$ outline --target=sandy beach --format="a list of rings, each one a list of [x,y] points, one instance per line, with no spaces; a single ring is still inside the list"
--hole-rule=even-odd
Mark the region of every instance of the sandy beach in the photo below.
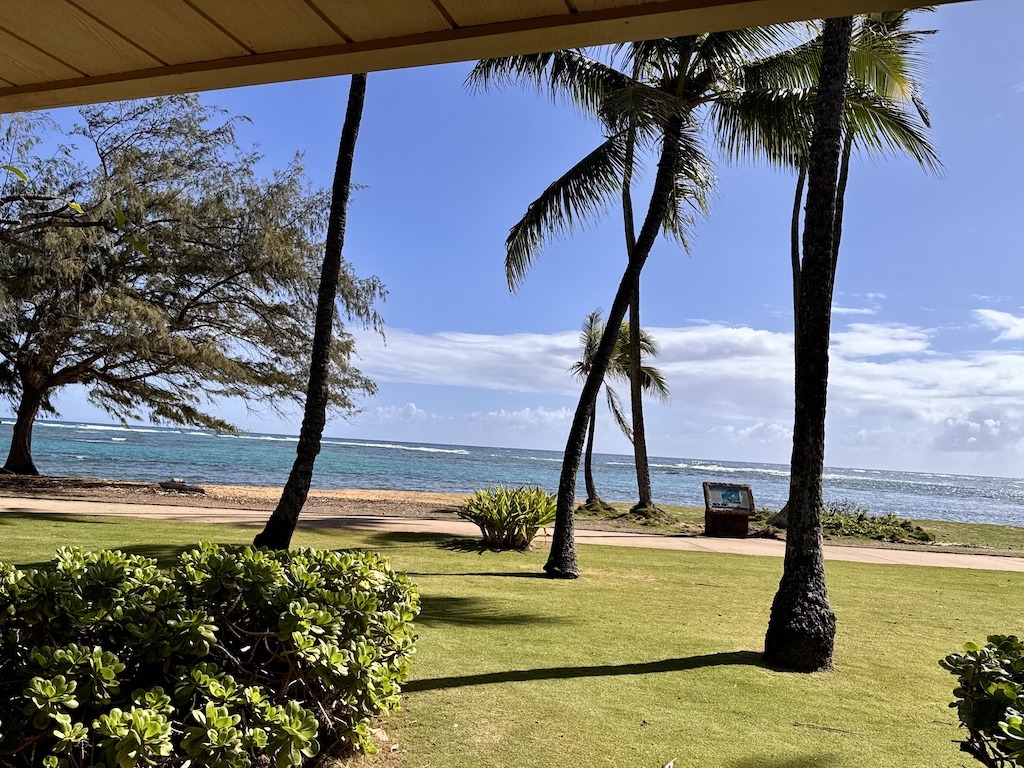
[[[272,511],[280,496],[281,488],[266,486],[203,485],[204,494],[181,493],[163,490],[157,483],[125,482],[88,478],[0,476],[0,498],[31,498],[126,504],[172,506],[226,510]],[[461,494],[409,491],[345,489],[335,490],[312,489],[305,508],[315,512],[336,515],[368,515],[414,517],[450,517],[452,508],[462,504],[467,495]]]

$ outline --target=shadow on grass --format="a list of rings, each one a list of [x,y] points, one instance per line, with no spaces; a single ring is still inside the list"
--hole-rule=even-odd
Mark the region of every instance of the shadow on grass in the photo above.
[[[548,624],[564,621],[563,618],[524,613],[515,613],[504,610],[501,606],[489,600],[474,597],[436,596],[424,595],[421,598],[421,612],[415,623],[426,626],[441,626],[446,625],[463,626]]]
[[[812,754],[794,758],[767,758],[759,756],[748,757],[728,764],[728,768],[826,768],[839,764],[837,756],[828,754]]]
[[[701,655],[657,661],[627,664],[543,668],[524,670],[512,670],[472,675],[416,680],[411,681],[404,686],[405,692],[417,692],[501,683],[612,676],[636,675],[693,670],[710,667],[738,665],[765,667],[760,654],[752,651],[739,651]]]
[[[17,522],[26,522],[30,521],[37,522],[42,519],[52,522],[99,525],[111,523],[111,519],[104,519],[99,517],[86,515],[78,516],[26,508],[13,508],[0,512],[0,524],[13,524]]]
[[[423,572],[405,571],[411,577],[492,577],[515,578],[542,579],[548,579],[545,573],[539,572],[520,571],[512,572]]]

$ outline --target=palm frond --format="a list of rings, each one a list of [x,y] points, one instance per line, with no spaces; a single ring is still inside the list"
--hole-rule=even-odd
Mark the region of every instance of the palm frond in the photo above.
[[[713,164],[706,155],[700,133],[695,129],[681,131],[679,137],[679,149],[670,200],[662,226],[662,234],[679,242],[686,251],[690,250],[690,234],[697,224],[708,212],[710,195],[714,189],[716,180]]]
[[[853,91],[848,96],[846,112],[847,130],[853,131],[855,147],[862,151],[909,155],[927,171],[933,173],[941,173],[942,165],[936,149],[926,134],[926,126],[901,106],[888,101],[873,93],[862,91]]]
[[[641,368],[641,387],[644,392],[655,397],[662,402],[668,402],[670,398],[670,391],[663,372],[659,368],[644,364]]]
[[[598,115],[608,94],[637,85],[628,75],[590,56],[582,49],[569,49],[545,53],[520,55],[478,61],[467,77],[466,84],[470,90],[477,91],[527,84],[556,101],[567,101],[587,114]]]
[[[617,425],[630,442],[634,440],[632,427],[623,409],[620,397],[615,390],[606,384],[605,389],[608,407]]]
[[[547,238],[563,236],[574,227],[594,219],[606,209],[615,195],[620,191],[625,167],[625,137],[620,133],[605,139],[600,145],[554,182],[528,207],[526,213],[511,229],[506,242],[506,275],[510,290],[516,291],[534,258],[542,249]]]

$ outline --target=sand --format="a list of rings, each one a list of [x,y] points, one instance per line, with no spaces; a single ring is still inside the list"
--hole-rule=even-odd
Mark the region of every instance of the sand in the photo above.
[[[155,483],[124,482],[90,478],[0,476],[0,497],[54,499],[125,504],[152,505],[268,512],[274,508],[281,494],[281,487],[266,486],[203,485],[206,494],[201,495],[165,491]],[[454,508],[466,500],[466,494],[362,489],[326,490],[313,489],[310,493],[305,509],[336,515],[360,514],[409,517],[449,517]]]

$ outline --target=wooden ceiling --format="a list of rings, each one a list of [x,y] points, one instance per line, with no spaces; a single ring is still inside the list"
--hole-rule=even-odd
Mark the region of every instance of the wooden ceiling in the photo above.
[[[540,0],[6,0],[0,3],[0,113],[51,107],[466,60],[517,53],[728,29],[777,22],[892,9],[922,2],[911,0]]]

